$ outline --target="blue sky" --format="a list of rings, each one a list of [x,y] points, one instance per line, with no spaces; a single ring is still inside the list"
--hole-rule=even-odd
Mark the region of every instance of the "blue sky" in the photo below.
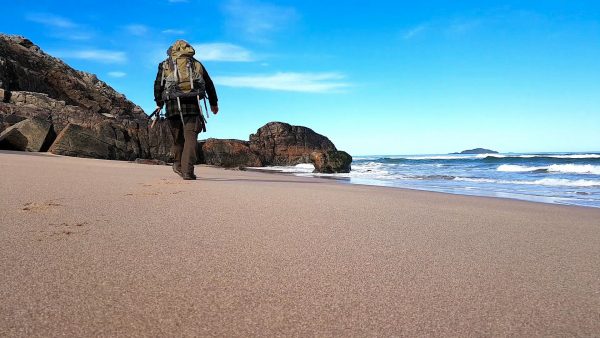
[[[0,32],[26,36],[50,54],[60,57],[75,68],[93,73],[149,112],[154,108],[152,89],[158,63],[166,56],[165,49],[180,37],[192,43],[217,86],[221,112],[209,119],[208,132],[199,137],[244,138],[268,121],[280,121],[307,126],[329,137],[340,148],[354,155],[444,153],[480,146],[507,152],[566,151],[600,151],[600,2],[592,1],[416,1],[241,1],[160,0],[108,2],[86,1],[17,1],[9,1],[7,13],[0,23]]]

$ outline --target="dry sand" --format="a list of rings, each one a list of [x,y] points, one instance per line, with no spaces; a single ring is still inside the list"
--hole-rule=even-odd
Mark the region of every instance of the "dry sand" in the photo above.
[[[600,336],[600,209],[561,206],[506,200],[343,184],[332,181],[262,173],[234,171],[198,166],[199,181],[181,181],[169,167],[0,151],[1,191],[0,212],[0,336],[280,336],[471,336],[494,335],[539,336]]]

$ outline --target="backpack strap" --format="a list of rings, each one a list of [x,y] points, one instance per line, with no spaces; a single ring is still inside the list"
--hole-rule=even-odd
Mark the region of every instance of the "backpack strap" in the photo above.
[[[171,59],[173,65],[173,69],[175,80],[176,81],[178,82],[179,80],[179,73],[177,65],[177,58],[173,58],[175,59]]]
[[[194,88],[193,80],[192,73],[193,75],[192,67],[191,58],[188,58],[187,61],[186,65],[188,73],[189,80],[190,82],[190,86],[193,91]]]

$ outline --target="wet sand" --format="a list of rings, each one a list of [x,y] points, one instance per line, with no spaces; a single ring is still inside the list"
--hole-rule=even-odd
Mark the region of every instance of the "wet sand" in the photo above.
[[[539,336],[600,336],[600,209],[564,206],[499,199],[344,184],[335,181],[198,166],[199,181],[182,181],[168,167],[14,152],[0,152],[0,336],[393,336],[471,336],[494,335]]]

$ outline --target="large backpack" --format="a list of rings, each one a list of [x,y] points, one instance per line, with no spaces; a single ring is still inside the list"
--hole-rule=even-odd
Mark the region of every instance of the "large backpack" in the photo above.
[[[162,64],[162,82],[163,86],[162,99],[165,101],[186,97],[197,97],[198,100],[205,98],[205,83],[203,77],[203,68],[200,62],[194,59],[195,51],[193,47],[187,42],[179,39],[168,51],[169,56]]]

